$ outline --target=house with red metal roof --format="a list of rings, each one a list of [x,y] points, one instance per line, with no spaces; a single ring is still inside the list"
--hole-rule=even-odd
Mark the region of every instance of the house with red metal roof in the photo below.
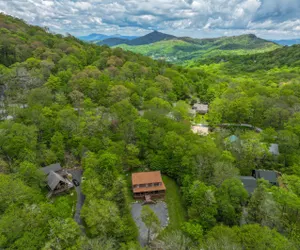
[[[148,198],[149,196],[154,197],[160,198],[165,196],[166,188],[163,182],[160,171],[154,171],[150,172],[145,172],[133,173],[132,176],[132,188],[134,196],[134,198],[139,199],[146,199],[146,195]]]

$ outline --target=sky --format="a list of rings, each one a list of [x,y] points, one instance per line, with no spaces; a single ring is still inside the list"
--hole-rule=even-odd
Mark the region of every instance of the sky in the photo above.
[[[116,1],[110,0],[0,0],[0,12],[23,19],[32,25],[47,26],[53,32],[65,34],[69,33],[75,36],[87,35],[91,33],[133,35],[140,36],[155,30],[178,36],[189,36],[197,38],[228,36],[252,33],[260,37],[268,39],[283,39],[300,38],[300,0],[120,0]]]

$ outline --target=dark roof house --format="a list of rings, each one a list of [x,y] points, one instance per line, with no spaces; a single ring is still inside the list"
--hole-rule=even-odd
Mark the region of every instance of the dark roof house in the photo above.
[[[277,181],[278,175],[278,173],[274,171],[270,170],[253,170],[252,172],[252,176],[257,179],[261,179],[262,178],[268,181],[273,185],[278,185],[278,179]]]
[[[56,172],[61,170],[62,168],[60,164],[61,163],[54,163],[56,164],[52,164],[48,166],[41,168],[42,171],[47,175],[52,171]]]
[[[257,186],[257,180],[252,176],[240,176],[240,178],[243,184],[245,189],[246,189],[249,194],[253,193],[255,189]]]
[[[50,192],[48,195],[49,196],[63,192],[73,187],[73,186],[72,182],[67,179],[67,172],[63,170],[60,164],[61,163],[57,163],[41,168],[41,169],[47,177],[46,178],[46,182]]]
[[[73,187],[73,184],[68,180],[57,173],[51,171],[47,177],[47,184],[51,191],[57,190],[63,187],[68,189],[69,188]]]

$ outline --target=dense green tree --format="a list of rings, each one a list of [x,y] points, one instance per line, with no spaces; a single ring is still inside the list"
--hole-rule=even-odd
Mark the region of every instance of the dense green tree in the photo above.
[[[272,194],[267,189],[267,181],[260,180],[257,187],[254,192],[249,202],[248,209],[248,213],[247,220],[251,223],[257,223],[263,226],[267,226],[271,228],[275,227],[279,228],[280,224],[280,215],[277,203],[274,199]]]
[[[236,231],[243,249],[256,249],[260,250],[267,249],[277,249],[281,250],[288,249],[296,249],[292,242],[291,242],[286,238],[274,230],[272,230],[267,227],[262,227],[257,224],[251,224],[249,225],[245,225],[240,228],[234,228],[235,232]]]
[[[21,205],[24,203],[32,203],[41,199],[41,195],[35,190],[27,186],[20,180],[19,179],[15,180],[13,179],[12,175],[8,175],[0,174],[0,213],[2,213],[11,205]]]
[[[228,249],[239,250],[243,249],[238,236],[234,230],[228,227],[224,226],[217,226],[211,229],[206,236],[205,243],[205,249],[210,250],[226,250]]]
[[[81,214],[83,218],[87,225],[89,232],[93,237],[98,236],[116,237],[120,237],[123,230],[123,226],[124,224],[120,218],[119,211],[117,207],[113,202],[101,199],[95,200],[86,201],[82,209]]]
[[[224,222],[224,224],[231,226],[233,225],[237,225],[240,223],[240,219],[242,214],[242,205],[245,204],[248,197],[248,193],[244,188],[242,183],[238,178],[229,179],[225,180],[219,188],[216,193],[216,198],[218,202],[218,220]]]
[[[193,247],[193,245],[192,240],[181,232],[181,231],[177,230],[179,231],[173,231],[169,232],[162,236],[162,239],[158,240],[157,240],[153,243],[155,247],[163,249],[170,250],[175,249],[182,250],[197,249]]]
[[[153,234],[157,233],[160,229],[160,221],[159,219],[152,209],[148,206],[143,206],[141,212],[141,218],[148,230],[147,237],[147,241],[149,245],[151,238],[151,234]]]
[[[187,234],[193,241],[196,245],[197,244],[201,245],[203,240],[203,230],[201,226],[202,225],[196,224],[198,223],[185,222],[182,226],[181,228],[183,232]]]
[[[42,249],[75,249],[79,247],[80,247],[79,237],[80,233],[80,231],[79,227],[76,223],[75,221],[70,218],[66,218],[68,219],[62,220],[54,219],[49,221],[50,229],[50,236],[49,234],[50,241],[46,243],[45,247]]]
[[[64,140],[63,135],[59,132],[57,130],[51,139],[51,150],[55,153],[58,160],[63,161],[64,157]]]
[[[215,216],[217,215],[217,202],[215,196],[214,188],[206,186],[205,184],[199,181],[194,181],[185,191],[185,198],[189,204],[188,213],[191,220],[201,224],[205,230],[212,228],[216,224],[216,220]]]
[[[29,162],[25,161],[20,164],[18,171],[18,177],[27,185],[33,187],[37,187],[44,185],[43,183],[45,178],[44,173],[39,170],[35,165]]]

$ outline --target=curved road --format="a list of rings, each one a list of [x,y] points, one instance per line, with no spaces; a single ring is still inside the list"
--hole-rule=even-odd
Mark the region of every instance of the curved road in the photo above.
[[[224,123],[216,125],[216,127],[240,127],[249,128],[254,130],[259,133],[263,132],[263,129],[262,129],[258,127],[256,127],[250,124],[244,124],[240,123],[242,124],[234,123]],[[198,126],[204,127],[208,127],[209,129],[209,125],[201,124],[195,124]]]
[[[239,127],[243,127],[253,129],[257,132],[260,133],[263,131],[262,129],[254,126],[250,124],[244,124],[240,123],[242,124],[232,123],[222,123],[224,124],[220,124],[216,126],[223,127],[228,127],[232,126]]]

